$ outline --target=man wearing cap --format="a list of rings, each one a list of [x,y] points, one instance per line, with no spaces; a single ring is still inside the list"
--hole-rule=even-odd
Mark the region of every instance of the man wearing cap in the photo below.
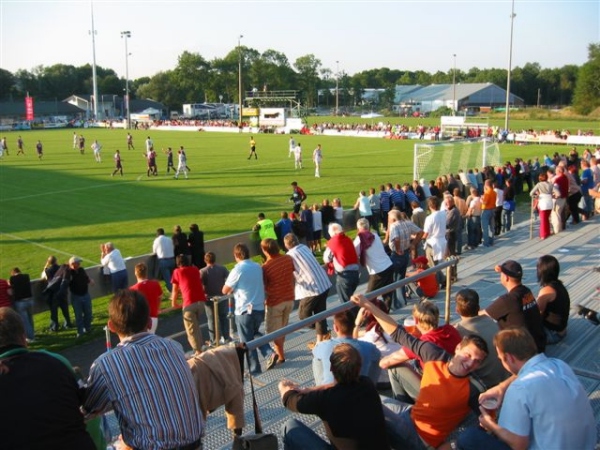
[[[495,271],[500,274],[500,281],[507,291],[507,293],[499,297],[489,306],[485,310],[481,310],[478,314],[485,314],[497,321],[501,330],[513,327],[526,327],[533,337],[537,346],[538,352],[543,352],[546,344],[546,338],[544,330],[542,317],[535,298],[531,290],[521,283],[523,272],[521,265],[517,262],[512,260],[507,260],[503,264],[495,266]]]
[[[77,330],[77,337],[81,337],[85,333],[91,333],[92,313],[92,303],[89,291],[88,286],[94,284],[94,281],[90,279],[86,272],[81,266],[82,259],[76,256],[72,256],[69,260],[69,274],[70,280],[69,284],[70,300],[73,308]]]

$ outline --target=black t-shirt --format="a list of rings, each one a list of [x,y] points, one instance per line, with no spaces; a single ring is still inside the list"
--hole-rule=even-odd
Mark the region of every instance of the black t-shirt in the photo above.
[[[19,273],[10,277],[9,282],[11,286],[13,293],[13,300],[16,301],[26,299],[32,297],[32,292],[31,287],[30,278],[28,274]]]
[[[90,280],[87,274],[83,268],[81,266],[76,270],[70,269],[70,281],[69,285],[71,293],[79,296],[84,295],[88,293],[88,287]]]
[[[330,223],[335,221],[335,212],[333,207],[329,205],[325,206],[322,206],[320,210],[322,215],[322,223],[323,225],[327,225]]]
[[[0,394],[2,409],[5,413],[0,423],[1,448],[15,450],[28,450],[71,449],[94,450],[95,446],[85,427],[83,416],[79,410],[80,400],[78,385],[72,372],[62,361],[44,352],[30,352],[26,350],[22,353],[16,350],[17,354],[3,358],[1,363],[9,369],[0,376]]]
[[[561,281],[553,281],[548,284],[555,290],[556,294],[555,300],[547,304],[543,319],[544,319],[544,326],[551,330],[558,331],[563,331],[567,326],[570,309],[570,297],[567,290]]]
[[[541,314],[534,296],[530,289],[521,284],[515,287],[509,292],[501,296],[492,303],[486,310],[489,315],[498,322],[500,329],[505,329],[511,327],[520,327],[525,326],[534,338],[539,352],[543,352],[545,349],[546,339]]]

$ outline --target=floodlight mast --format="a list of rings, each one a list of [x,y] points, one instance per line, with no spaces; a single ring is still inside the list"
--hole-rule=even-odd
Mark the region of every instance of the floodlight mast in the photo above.
[[[96,33],[94,23],[94,19],[93,2],[91,2],[91,29],[90,33],[92,38],[93,60],[92,69],[93,93],[93,117],[94,121],[98,120],[98,110],[97,106],[98,92],[97,80],[96,61],[95,41],[95,37]]]
[[[336,61],[336,99],[335,116],[338,116],[339,112],[339,61],[340,60]]]
[[[514,12],[514,0],[512,0],[512,8],[510,17],[511,23],[510,32],[509,55],[508,64],[507,79],[506,98],[505,119],[505,123],[504,127],[507,134],[509,130],[510,104],[510,94],[511,76],[512,56],[513,38],[513,34],[514,18],[517,16]]]
[[[131,36],[131,31],[121,31],[121,38],[124,38],[125,42],[125,48],[126,78],[126,87],[125,91],[126,91],[125,99],[126,117],[126,129],[131,129],[130,103],[129,84],[128,59],[129,55],[128,48],[128,40]]]
[[[241,40],[244,36],[239,34],[238,41],[238,79],[239,109],[239,120],[238,127],[241,133],[243,126],[242,121],[243,117],[242,111],[243,105],[242,70],[242,63],[241,44]]]
[[[453,116],[455,116],[457,111],[456,89],[456,54],[453,54],[453,102],[453,106],[452,111],[453,109]]]

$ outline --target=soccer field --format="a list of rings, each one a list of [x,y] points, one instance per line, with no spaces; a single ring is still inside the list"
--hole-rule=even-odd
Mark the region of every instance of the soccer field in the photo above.
[[[150,252],[156,228],[163,227],[169,235],[174,225],[179,224],[186,230],[191,223],[197,223],[204,232],[207,240],[250,230],[259,211],[276,221],[283,210],[290,211],[291,181],[297,181],[307,194],[309,203],[320,203],[325,198],[340,197],[345,210],[352,207],[360,191],[388,182],[411,181],[414,142],[368,138],[310,136],[295,135],[295,139],[302,144],[304,169],[295,171],[293,159],[288,157],[288,135],[254,134],[257,145],[258,160],[248,160],[250,135],[233,133],[133,131],[135,150],[127,150],[125,130],[77,129],[86,139],[84,155],[73,149],[73,129],[40,131],[6,132],[10,154],[0,161],[0,274],[7,278],[11,268],[17,266],[35,278],[41,271],[48,255],[55,254],[61,262],[74,254],[83,258],[85,266],[99,264],[99,244],[111,240],[126,257]],[[166,157],[160,150],[169,146],[176,152],[181,144],[185,147],[191,172],[189,179],[173,179],[173,172],[166,174]],[[147,177],[144,140],[150,135],[158,153],[158,177]],[[543,147],[520,147],[502,145],[502,159],[544,155]],[[323,147],[321,178],[314,178],[312,151],[319,142]],[[124,176],[110,176],[114,168],[113,158],[116,148],[121,150]],[[102,163],[95,163],[90,146],[96,138],[102,146]],[[16,141],[19,134],[24,138],[26,155],[16,156]],[[39,138],[44,145],[44,157],[39,161],[35,153],[35,144]]]

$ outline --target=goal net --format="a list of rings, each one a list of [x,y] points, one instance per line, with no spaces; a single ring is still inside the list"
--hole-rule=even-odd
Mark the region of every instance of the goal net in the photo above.
[[[468,170],[468,169],[499,165],[501,161],[499,144],[488,139],[471,139],[430,143],[418,143],[414,145],[414,156],[413,179],[418,180],[422,178],[429,180],[434,179],[441,175],[451,173],[456,174],[459,169]]]

